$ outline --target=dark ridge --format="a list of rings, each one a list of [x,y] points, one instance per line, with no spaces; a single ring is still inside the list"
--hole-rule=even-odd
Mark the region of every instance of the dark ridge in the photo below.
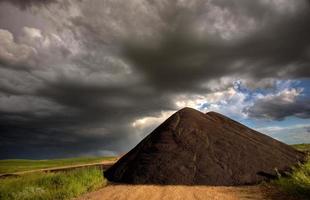
[[[110,181],[137,184],[170,184],[193,185],[236,185],[253,184],[276,177],[277,173],[276,170],[281,173],[290,169],[291,167],[304,160],[305,155],[289,146],[263,134],[249,128],[225,116],[215,112],[209,112],[205,114],[192,108],[184,108],[173,114],[135,147],[104,173],[105,177]]]

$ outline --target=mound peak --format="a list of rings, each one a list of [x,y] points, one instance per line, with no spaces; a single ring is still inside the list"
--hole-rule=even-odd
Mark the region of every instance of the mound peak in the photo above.
[[[189,107],[186,107],[181,109],[175,113],[174,114],[174,115],[178,115],[184,117],[191,117],[203,115],[205,114],[199,111]]]
[[[291,167],[304,159],[304,154],[274,139],[247,127],[221,114],[214,112],[203,113],[194,109],[186,107],[175,113],[165,121],[135,147],[104,173],[109,181],[139,184],[176,184],[193,185],[197,184],[210,185],[232,185],[253,184],[277,175],[275,169],[281,172],[287,170]]]

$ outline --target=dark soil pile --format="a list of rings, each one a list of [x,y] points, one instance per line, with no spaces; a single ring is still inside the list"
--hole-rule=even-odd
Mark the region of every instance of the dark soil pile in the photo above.
[[[251,129],[235,121],[215,112],[210,112],[205,114],[190,108],[184,108],[171,116],[144,139],[134,148],[104,173],[105,176],[109,181],[138,184],[171,184],[194,185],[234,185],[253,184],[276,176],[276,169],[280,172],[289,170],[291,166],[296,165],[299,161],[303,161],[305,155],[289,146],[274,139]]]

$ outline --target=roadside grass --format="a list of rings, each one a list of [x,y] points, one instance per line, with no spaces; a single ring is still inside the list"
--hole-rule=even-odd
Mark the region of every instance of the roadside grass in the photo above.
[[[310,152],[310,144],[294,144],[296,145],[291,145],[298,150],[306,152]]]
[[[106,179],[104,179],[103,174],[101,169],[97,167],[85,167],[87,168],[76,169],[71,171],[63,172],[51,173],[53,172],[45,173],[44,172],[27,174],[19,177],[11,177],[0,179],[0,199],[3,200],[64,200],[71,199],[85,193],[98,189],[106,184]]]
[[[114,157],[83,157],[79,158],[72,158],[62,159],[40,160],[32,160],[14,159],[0,160],[0,174],[17,172],[31,170],[49,168],[53,167],[72,166],[70,165],[86,164],[97,163],[103,161],[113,160],[116,158]]]
[[[287,193],[288,195],[301,197],[302,198],[309,199],[310,195],[310,153],[307,154],[309,154],[306,162],[294,168],[292,172],[287,175],[289,176],[283,177],[282,178],[279,174],[279,178],[273,181],[272,184],[273,184],[283,192]],[[301,144],[297,145],[292,145],[297,149],[306,152],[310,152],[310,144]]]

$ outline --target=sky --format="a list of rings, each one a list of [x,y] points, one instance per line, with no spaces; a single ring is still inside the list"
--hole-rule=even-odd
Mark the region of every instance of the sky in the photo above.
[[[183,107],[191,107],[203,112],[214,111],[221,113],[267,135],[289,144],[302,143],[310,143],[310,0],[304,0],[170,0],[35,0],[0,0],[0,159],[11,158],[27,158],[36,159],[112,155],[123,154],[132,148],[156,127],[172,114]]]

